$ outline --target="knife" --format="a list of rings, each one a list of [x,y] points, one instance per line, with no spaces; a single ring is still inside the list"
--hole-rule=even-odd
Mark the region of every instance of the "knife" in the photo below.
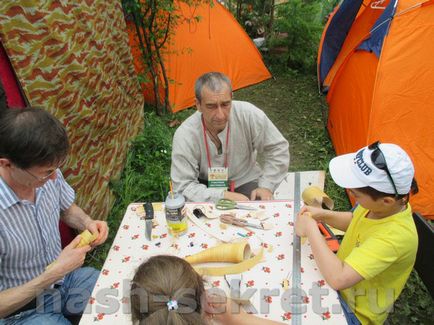
[[[148,202],[146,202],[143,206],[145,213],[146,231],[145,236],[146,234],[146,239],[150,241],[152,237],[151,238],[152,232],[154,215],[154,211],[152,203]]]

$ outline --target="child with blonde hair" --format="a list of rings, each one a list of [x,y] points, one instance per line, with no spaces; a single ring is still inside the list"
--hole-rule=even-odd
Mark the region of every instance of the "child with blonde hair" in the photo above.
[[[205,294],[204,281],[188,262],[178,257],[165,255],[159,255],[150,258],[139,266],[133,279],[131,289],[131,307],[133,324],[150,325],[164,324],[177,325],[237,324],[241,325],[245,324],[252,325],[267,324],[271,325],[280,323],[267,320],[248,314],[240,308],[237,312],[232,312],[232,301],[223,297],[210,297]]]
[[[192,324],[207,324],[203,316],[202,304],[201,300],[205,293],[203,280],[200,275],[195,272],[191,265],[183,259],[173,256],[160,255],[152,257],[147,261],[139,266],[133,279],[131,289],[131,306],[133,323],[146,324],[171,324],[175,325]]]

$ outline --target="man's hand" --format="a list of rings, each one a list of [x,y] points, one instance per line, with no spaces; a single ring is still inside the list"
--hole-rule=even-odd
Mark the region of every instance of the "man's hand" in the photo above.
[[[91,246],[87,245],[80,248],[76,248],[82,238],[79,234],[70,244],[63,249],[56,261],[52,263],[50,268],[48,268],[47,272],[52,272],[56,274],[60,278],[83,265],[85,258],[87,252],[91,250]]]
[[[106,222],[98,220],[94,220],[87,215],[80,207],[75,204],[72,204],[71,207],[64,211],[63,216],[61,217],[64,222],[69,226],[80,231],[81,232],[87,229],[94,235],[97,235],[97,238],[92,242],[91,246],[94,247],[104,243],[107,238],[108,234],[108,227]]]
[[[309,229],[312,227],[317,227],[317,222],[314,220],[309,212],[303,212],[305,213],[300,212],[297,216],[295,226],[296,234],[301,237],[307,237],[308,235]]]
[[[251,196],[250,199],[253,200],[272,200],[273,198],[273,194],[270,190],[266,188],[261,188],[259,187],[257,188],[251,192]]]
[[[249,201],[249,198],[246,196],[240,193],[234,192],[225,191],[224,194],[224,199],[229,199],[235,201]]]
[[[91,243],[91,246],[94,247],[104,243],[108,236],[108,227],[106,222],[105,221],[95,220],[90,220],[86,225],[86,229],[90,231],[93,234],[97,234],[97,238]]]

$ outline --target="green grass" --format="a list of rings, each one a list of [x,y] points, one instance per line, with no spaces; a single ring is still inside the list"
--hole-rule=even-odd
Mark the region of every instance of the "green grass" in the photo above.
[[[291,158],[290,171],[327,170],[326,177],[325,192],[334,199],[336,210],[349,210],[350,204],[344,190],[335,185],[328,174],[328,162],[335,154],[326,129],[327,107],[323,97],[317,91],[316,78],[312,75],[302,75],[292,72],[276,74],[274,78],[262,83],[235,92],[234,98],[251,102],[263,110],[281,131],[289,143]],[[172,135],[175,129],[168,126],[169,122],[175,120],[182,121],[194,111],[187,110],[180,113],[160,118],[151,113],[146,113],[144,130],[132,143],[121,179],[111,184],[116,197],[116,202],[108,218],[108,222],[111,230],[106,244],[99,248],[88,258],[87,263],[101,269],[123,216],[129,203],[141,201],[162,201],[167,193],[170,170],[170,155]],[[413,272],[399,299],[395,304],[395,309],[389,318],[390,324],[431,324],[434,317],[433,301],[415,272]]]

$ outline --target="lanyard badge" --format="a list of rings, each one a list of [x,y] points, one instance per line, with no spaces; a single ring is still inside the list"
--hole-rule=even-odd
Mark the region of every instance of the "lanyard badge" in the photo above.
[[[228,124],[227,130],[225,148],[224,150],[225,158],[224,167],[211,167],[211,160],[209,150],[206,133],[206,129],[204,121],[202,116],[202,122],[204,138],[208,163],[208,188],[221,188],[228,189],[228,152],[229,132],[230,128]]]
[[[208,169],[208,187],[211,188],[223,188],[227,189],[228,187],[228,168],[226,167],[211,167],[209,168]]]

